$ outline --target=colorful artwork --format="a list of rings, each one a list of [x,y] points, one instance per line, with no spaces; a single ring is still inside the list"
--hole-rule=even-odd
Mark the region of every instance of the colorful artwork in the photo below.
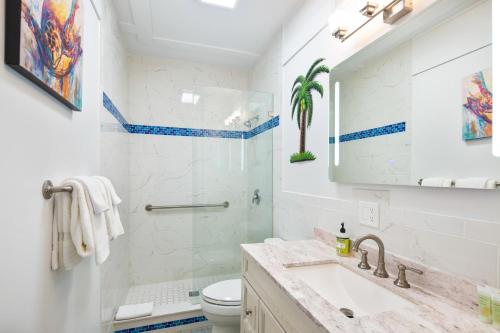
[[[82,43],[83,11],[81,7],[81,0],[8,0],[7,4],[6,23],[6,63],[24,75],[72,109],[81,111],[82,105]]]
[[[464,140],[471,140],[490,137],[492,136],[492,71],[490,69],[475,73],[470,76],[465,78],[463,82],[463,94],[464,98],[463,105],[463,131],[462,135]]]

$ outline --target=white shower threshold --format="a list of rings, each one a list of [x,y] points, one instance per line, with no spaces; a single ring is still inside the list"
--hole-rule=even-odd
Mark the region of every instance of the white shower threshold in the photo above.
[[[136,304],[152,302],[154,305],[152,316],[123,321],[114,321],[114,331],[116,332],[138,327],[144,327],[156,324],[182,320],[190,318],[199,318],[203,316],[200,304],[200,297],[189,297],[189,292],[197,290],[201,292],[202,289],[209,285],[219,281],[231,279],[240,278],[241,274],[232,274],[212,276],[198,278],[139,285],[130,288],[124,305]],[[201,321],[162,330],[154,332],[210,332],[209,324],[205,321]]]

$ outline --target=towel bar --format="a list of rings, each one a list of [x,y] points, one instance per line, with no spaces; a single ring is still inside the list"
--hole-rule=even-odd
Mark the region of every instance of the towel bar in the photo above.
[[[423,182],[424,179],[422,178],[421,180],[420,178],[418,182],[416,182],[420,185],[418,186],[422,186]],[[495,184],[496,187],[500,187],[500,181],[497,181]],[[451,187],[455,187],[455,181],[453,180],[451,184]]]
[[[179,205],[163,206],[159,206],[147,205],[144,209],[149,212],[156,210],[160,210],[179,209],[202,208],[219,208],[217,207],[227,208],[231,205],[227,201],[219,204],[205,204],[183,205]]]
[[[59,187],[53,186],[53,184],[50,180],[46,180],[43,184],[42,191],[43,197],[46,199],[51,199],[54,193],[69,192],[69,193],[73,191],[73,187]]]

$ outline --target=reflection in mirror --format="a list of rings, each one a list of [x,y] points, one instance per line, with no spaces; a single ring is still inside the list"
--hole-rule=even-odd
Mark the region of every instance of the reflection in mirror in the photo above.
[[[491,0],[485,1],[440,1],[441,5],[414,18],[335,67],[331,72],[330,85],[332,100],[330,114],[330,181],[344,183],[378,184],[496,189],[500,180],[500,160],[492,155],[492,99]]]

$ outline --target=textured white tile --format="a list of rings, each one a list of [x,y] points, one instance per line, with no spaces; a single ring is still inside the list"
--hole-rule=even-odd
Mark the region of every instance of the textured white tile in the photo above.
[[[239,244],[251,241],[260,241],[272,235],[272,136],[266,133],[250,140],[142,135],[132,135],[130,139],[130,211],[131,215],[130,256],[131,282],[137,284],[176,280],[208,275],[223,274],[240,271],[240,255]],[[129,95],[130,122],[137,123],[179,127],[248,130],[242,124],[226,126],[223,121],[237,108],[242,108],[242,118],[250,114],[259,114],[259,123],[268,120],[267,112],[272,110],[272,95],[247,91],[249,72],[172,60],[137,56],[130,56],[129,61],[130,66]],[[230,201],[229,209],[181,210],[148,213],[143,210],[146,204],[169,205],[199,203],[215,203]],[[198,105],[181,104],[181,96],[185,88],[201,96]],[[257,207],[250,206],[250,195],[258,187],[263,197],[263,203]]]
[[[464,226],[465,222],[464,219],[458,217],[441,215],[418,211],[399,209],[392,212],[390,219],[391,223],[399,224],[413,229],[426,230],[457,236],[464,236]]]
[[[244,109],[248,106],[246,105],[249,72],[242,70],[238,70],[217,66],[205,65],[178,60],[132,55],[129,59],[129,98],[131,122],[141,124],[179,127],[225,129],[224,120],[234,111],[239,108]],[[182,103],[181,98],[184,92],[200,95],[197,105]]]
[[[467,238],[489,243],[494,244],[500,247],[500,222],[476,221],[467,221],[465,224],[465,235]]]
[[[456,237],[443,235],[424,231],[419,231],[415,233],[414,253],[411,257],[421,258],[421,262],[428,265],[469,278],[475,281],[479,281],[494,284],[497,278],[497,270],[494,264],[497,259],[497,248],[491,245]]]

